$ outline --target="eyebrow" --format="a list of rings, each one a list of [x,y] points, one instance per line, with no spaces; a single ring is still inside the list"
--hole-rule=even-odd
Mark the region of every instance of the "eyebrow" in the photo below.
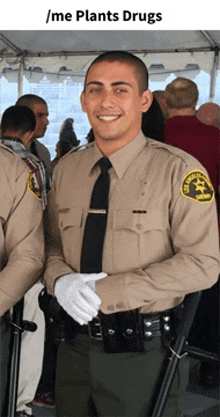
[[[127,82],[123,81],[118,81],[111,83],[111,86],[126,85],[131,87],[131,84]],[[87,83],[86,87],[87,87],[92,84],[103,86],[104,84],[102,82],[98,81],[91,81]]]
[[[38,117],[41,116],[45,115],[48,116],[49,114],[50,113],[41,112],[37,112],[35,117],[38,116]]]

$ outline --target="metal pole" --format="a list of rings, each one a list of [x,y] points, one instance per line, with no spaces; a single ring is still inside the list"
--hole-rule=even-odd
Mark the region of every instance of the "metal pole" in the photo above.
[[[23,317],[24,297],[13,307],[13,318],[12,322],[14,327],[13,330],[13,341],[11,357],[10,379],[9,388],[9,397],[8,412],[7,417],[14,417],[16,412],[17,392],[19,374],[20,352],[21,346],[22,324]]]
[[[15,417],[16,413],[17,394],[19,378],[20,355],[21,351],[21,341],[22,333],[24,330],[33,332],[37,329],[37,325],[35,323],[27,321],[23,321],[24,297],[13,307],[13,316],[11,324],[13,328],[12,348],[11,353],[10,376],[9,385],[9,396],[7,417]]]
[[[185,297],[184,304],[184,309],[182,318],[177,329],[177,336],[176,341],[172,350],[171,349],[172,353],[169,359],[168,365],[164,375],[160,389],[154,409],[151,417],[161,417],[165,407],[166,403],[171,387],[179,361],[183,352],[183,348],[193,322],[194,318],[198,305],[201,296],[201,292],[196,293],[189,294]]]
[[[18,73],[18,98],[22,95],[23,91],[23,78],[24,68],[24,64],[23,57],[20,62]]]
[[[214,101],[213,100],[215,96],[215,87],[217,74],[219,63],[219,49],[217,46],[214,50],[214,54],[213,65],[211,73],[210,88],[210,93],[209,95],[210,101]]]

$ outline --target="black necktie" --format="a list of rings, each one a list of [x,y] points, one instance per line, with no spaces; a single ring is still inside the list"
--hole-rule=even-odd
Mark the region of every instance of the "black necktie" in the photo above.
[[[91,198],[90,207],[86,222],[83,239],[81,254],[81,267],[80,269],[82,273],[97,273],[102,271],[102,260],[103,246],[108,214],[108,201],[110,180],[108,171],[111,166],[111,163],[108,158],[102,157],[97,163],[101,169],[101,173],[97,179],[94,186]]]

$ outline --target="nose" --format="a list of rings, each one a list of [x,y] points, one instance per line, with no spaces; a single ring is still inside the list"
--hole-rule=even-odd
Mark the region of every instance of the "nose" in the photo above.
[[[111,91],[106,91],[108,90],[104,91],[103,91],[101,103],[101,106],[104,108],[108,108],[113,106],[113,96]]]

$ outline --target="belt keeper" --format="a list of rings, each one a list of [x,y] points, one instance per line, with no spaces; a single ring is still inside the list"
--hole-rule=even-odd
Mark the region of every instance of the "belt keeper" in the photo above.
[[[103,336],[101,322],[99,316],[96,316],[92,321],[88,323],[88,329],[89,335],[92,339],[99,340],[103,340]]]

